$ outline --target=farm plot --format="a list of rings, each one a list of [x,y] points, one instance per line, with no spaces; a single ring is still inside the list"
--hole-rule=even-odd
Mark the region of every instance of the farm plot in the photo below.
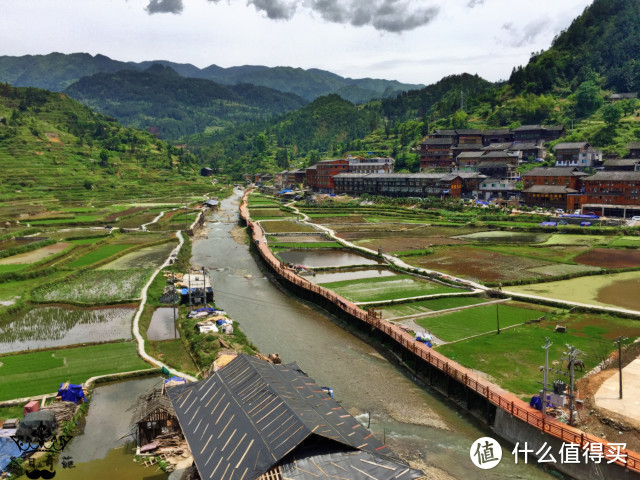
[[[547,282],[539,284],[508,287],[507,289],[515,293],[526,294],[586,304],[640,310],[640,298],[637,293],[640,289],[640,272],[635,271],[623,273],[606,275],[594,275],[559,281]]]
[[[485,243],[524,243],[528,244],[545,242],[549,238],[549,234],[523,232],[491,231],[486,231],[463,235],[461,235],[455,238],[463,239],[474,242]]]
[[[63,242],[59,242],[54,244],[21,254],[5,258],[0,260],[0,265],[28,264],[37,262],[53,256],[59,254],[72,245],[71,243]]]
[[[565,234],[553,234],[543,245],[587,245],[585,246],[606,245],[615,239],[615,237],[600,235],[587,235]]]
[[[401,257],[406,263],[416,266],[441,271],[448,274],[482,282],[502,282],[534,278],[542,278],[546,275],[528,271],[528,269],[549,266],[555,263],[525,257],[507,254],[469,246],[449,247],[434,247],[434,254],[423,256],[411,256]]]
[[[408,275],[396,275],[392,277],[370,278],[358,280],[351,280],[325,283],[320,285],[354,302],[363,302],[372,303],[381,301],[447,293],[458,293],[463,292],[463,290],[438,284],[421,278]]]
[[[178,244],[175,242],[169,242],[164,244],[141,248],[116,259],[98,268],[98,270],[125,270],[138,268],[143,269],[155,269],[161,266]]]
[[[379,259],[372,259],[351,251],[336,249],[329,249],[327,250],[292,250],[278,251],[277,256],[283,261],[295,265],[301,265],[312,268],[348,266],[375,265],[382,263]]]
[[[81,272],[77,275],[60,282],[43,286],[35,289],[31,297],[39,301],[63,303],[68,302],[87,304],[106,304],[128,300],[135,300],[139,298],[142,288],[152,273],[149,269],[137,269],[133,270],[93,270]]]
[[[106,245],[103,245],[92,251],[78,258],[74,261],[68,264],[69,267],[76,268],[88,266],[106,259],[117,254],[118,253],[134,246],[134,244],[110,244]]]
[[[636,267],[640,266],[640,250],[628,249],[596,248],[588,252],[575,257],[576,262],[588,265],[611,269],[617,268]]]
[[[72,383],[82,383],[92,376],[145,369],[150,367],[138,357],[135,342],[121,342],[108,344],[36,352],[4,356],[0,357],[0,401],[5,400],[55,392],[61,383],[68,381]]]
[[[625,236],[623,237],[616,238],[613,242],[609,243],[609,247],[615,247],[619,248],[626,247],[631,247],[640,248],[640,237]]]
[[[393,271],[382,268],[370,268],[366,269],[343,270],[337,271],[323,271],[315,273],[311,276],[305,277],[310,281],[317,284],[326,283],[357,280],[361,279],[370,278],[391,277],[397,275]]]
[[[136,310],[131,308],[76,309],[60,307],[41,307],[32,309],[20,316],[10,323],[0,328],[0,353],[61,346],[98,341],[103,342],[131,338],[131,322]]]
[[[490,332],[496,332],[498,320],[501,328],[523,323],[530,320],[539,318],[552,310],[544,307],[532,308],[522,306],[525,304],[507,303],[498,303],[490,305],[481,306],[450,313],[418,319],[413,321],[443,340],[449,342],[458,340],[472,336]]]
[[[480,297],[467,297],[460,296],[456,297],[445,297],[427,300],[416,301],[381,307],[376,309],[379,312],[381,312],[384,318],[390,319],[423,313],[480,304],[489,301],[489,299]]]
[[[315,228],[311,226],[297,223],[293,221],[283,220],[274,220],[272,221],[264,221],[260,223],[260,225],[266,233],[275,233],[314,232],[318,232]]]
[[[549,361],[557,368],[565,368],[561,360],[567,344],[574,346],[584,352],[585,371],[576,370],[576,376],[580,377],[604,359],[615,348],[612,341],[617,335],[625,335],[630,339],[625,342],[631,342],[640,334],[637,321],[604,315],[587,315],[550,315],[540,323],[518,326],[502,331],[499,335],[490,334],[436,347],[439,352],[469,368],[488,373],[490,379],[511,392],[527,397],[539,391],[542,375],[538,367],[544,363],[544,352],[541,346],[545,344],[545,337],[550,338],[552,345],[549,350]],[[555,333],[555,326],[560,323],[567,326],[567,333]]]
[[[270,243],[303,243],[324,242],[331,241],[327,235],[322,235],[268,235],[266,240]]]
[[[293,217],[294,215],[289,212],[283,211],[276,207],[272,208],[265,208],[261,206],[260,208],[256,208],[252,207],[249,209],[249,213],[252,219],[257,220],[270,218],[274,218]]]

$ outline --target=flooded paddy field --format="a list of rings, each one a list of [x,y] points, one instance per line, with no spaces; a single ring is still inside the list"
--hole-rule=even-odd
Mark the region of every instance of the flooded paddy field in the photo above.
[[[529,294],[585,304],[624,308],[635,310],[640,310],[640,297],[637,293],[640,289],[640,272],[625,272],[623,273],[586,276],[562,281],[547,282],[538,284],[508,287],[507,290],[517,293]]]
[[[418,277],[407,275],[393,275],[393,276],[369,278],[357,280],[324,283],[321,285],[354,302],[374,302],[427,295],[432,295],[446,293],[457,293],[464,292],[464,290],[446,286]]]
[[[588,252],[575,257],[574,260],[579,263],[605,268],[617,268],[636,267],[640,266],[640,250],[628,249],[596,248]]]
[[[146,335],[149,340],[166,340],[180,338],[180,335],[176,327],[174,319],[177,315],[173,308],[162,307],[156,309],[153,314]]]
[[[306,267],[316,268],[321,267],[334,267],[364,265],[376,265],[382,262],[377,259],[372,259],[359,254],[343,250],[324,250],[320,251],[296,250],[279,251],[277,255],[282,261],[296,265],[302,265]]]
[[[19,264],[28,264],[37,262],[53,256],[59,254],[72,245],[71,243],[63,242],[59,242],[52,245],[49,245],[32,251],[0,259],[0,265]]]
[[[173,250],[177,247],[177,243],[172,241],[165,244],[157,245],[148,247],[144,247],[114,260],[100,267],[99,270],[123,270],[140,268],[141,269],[155,269],[164,263]]]
[[[93,270],[83,271],[76,275],[59,282],[49,284],[35,289],[33,293],[34,297],[42,301],[57,303],[71,302],[105,304],[139,298],[142,288],[153,271],[149,269],[133,269],[131,270]]]
[[[111,308],[81,309],[57,306],[37,307],[17,316],[13,321],[0,327],[0,353],[55,347],[100,341],[105,342],[123,339],[131,339],[131,323],[135,312],[135,308]]]
[[[473,242],[486,243],[540,243],[544,242],[549,238],[550,234],[538,233],[502,231],[486,231],[457,236],[456,238],[468,240]]]
[[[277,233],[300,232],[318,232],[315,228],[311,226],[297,223],[293,221],[285,220],[274,220],[272,221],[264,221],[260,224],[263,229],[266,233]]]
[[[333,272],[331,271],[324,271],[315,273],[315,275],[307,275],[305,278],[315,284],[344,281],[355,280],[367,278],[371,278],[388,277],[396,275],[394,272],[385,268],[372,268],[370,269],[364,269],[342,270]]]
[[[485,303],[491,299],[480,297],[460,297],[447,297],[428,300],[422,300],[381,307],[374,309],[378,312],[382,313],[384,319],[388,319],[442,310],[480,304]]]

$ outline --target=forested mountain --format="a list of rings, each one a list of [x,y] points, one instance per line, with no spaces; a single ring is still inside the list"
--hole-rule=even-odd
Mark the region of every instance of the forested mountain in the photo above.
[[[113,60],[103,55],[92,55],[85,53],[63,54],[54,52],[47,55],[29,55],[17,57],[7,56],[0,56],[0,82],[5,82],[17,87],[34,87],[54,91],[62,91],[76,81],[85,76],[100,72],[114,72],[126,68],[132,68],[126,63]]]
[[[287,114],[275,123],[254,123],[240,126],[225,132],[217,132],[192,136],[187,139],[188,148],[203,159],[205,163],[216,170],[237,176],[246,171],[271,170],[314,164],[323,156],[334,154],[339,156],[362,138],[377,128],[383,122],[376,111],[356,106],[334,94],[318,99],[297,111]]]
[[[509,82],[517,92],[526,92],[539,94],[551,92],[555,88],[567,88],[574,90],[580,82],[589,80],[589,73],[594,72],[601,77],[603,87],[619,92],[640,91],[640,2],[636,0],[595,0],[569,27],[554,39],[551,48],[532,56],[527,66],[514,69]]]
[[[100,112],[114,117],[128,126],[153,132],[161,138],[178,140],[186,134],[198,133],[213,128],[223,128],[250,121],[265,120],[273,116],[297,109],[306,104],[305,100],[292,94],[283,93],[269,88],[245,84],[224,86],[208,80],[182,77],[171,68],[155,64],[145,71],[123,70],[113,73],[99,73],[83,78],[66,89],[65,93]]]
[[[365,78],[361,79],[345,78],[324,70],[286,67],[244,66],[225,68],[214,65],[201,69],[191,64],[184,64],[161,60],[138,62],[120,62],[101,55],[92,56],[85,53],[66,54],[52,53],[47,55],[30,55],[20,57],[0,56],[0,80],[16,86],[32,86],[57,91],[62,91],[83,77],[99,73],[112,73],[123,69],[144,70],[155,64],[170,67],[184,77],[208,79],[224,85],[249,84],[266,87],[287,93],[292,93],[310,101],[321,96],[336,93],[353,102],[363,103],[372,99],[392,96],[399,92],[421,87],[421,85],[404,84],[396,81]]]
[[[125,200],[152,196],[158,191],[169,187],[176,181],[200,183],[199,164],[193,155],[159,140],[148,133],[122,126],[113,119],[96,113],[64,94],[51,92],[30,87],[20,88],[0,83],[0,196],[0,201],[7,205],[22,201],[46,204],[49,209],[52,203],[74,201],[85,204],[105,198]]]

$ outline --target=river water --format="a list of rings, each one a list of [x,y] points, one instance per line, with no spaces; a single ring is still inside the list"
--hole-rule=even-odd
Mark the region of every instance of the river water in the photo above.
[[[344,329],[330,315],[314,306],[300,302],[298,298],[277,288],[259,268],[237,226],[240,195],[237,191],[233,196],[221,203],[220,211],[208,218],[206,237],[193,241],[193,266],[205,266],[210,270],[217,306],[223,308],[236,320],[252,342],[264,353],[278,352],[285,362],[296,361],[305,372],[320,384],[333,387],[336,399],[351,413],[366,423],[370,412],[371,430],[398,454],[438,479],[494,479],[498,478],[539,479],[558,478],[558,474],[551,474],[531,465],[515,464],[510,446],[503,443],[503,460],[495,469],[479,470],[470,460],[469,451],[473,441],[484,436],[492,436],[492,432],[480,422],[439,395],[417,385],[400,370],[369,345]]]

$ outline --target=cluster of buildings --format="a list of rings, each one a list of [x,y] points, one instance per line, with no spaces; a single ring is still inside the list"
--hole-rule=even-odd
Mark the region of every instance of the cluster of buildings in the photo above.
[[[390,158],[353,158],[324,160],[309,168],[270,174],[247,175],[246,180],[257,184],[272,183],[276,189],[294,189],[302,185],[316,193],[358,195],[365,194],[404,197],[477,198],[485,200],[504,199],[534,207],[551,207],[572,211],[580,209],[607,216],[626,216],[640,209],[640,142],[633,142],[627,145],[629,152],[626,158],[603,159],[602,153],[586,142],[560,142],[554,146],[555,167],[535,167],[521,175],[519,166],[544,161],[547,156],[546,142],[557,140],[566,134],[563,126],[528,125],[512,129],[483,130],[475,129],[436,130],[420,143],[420,173],[394,173],[394,160]]]

